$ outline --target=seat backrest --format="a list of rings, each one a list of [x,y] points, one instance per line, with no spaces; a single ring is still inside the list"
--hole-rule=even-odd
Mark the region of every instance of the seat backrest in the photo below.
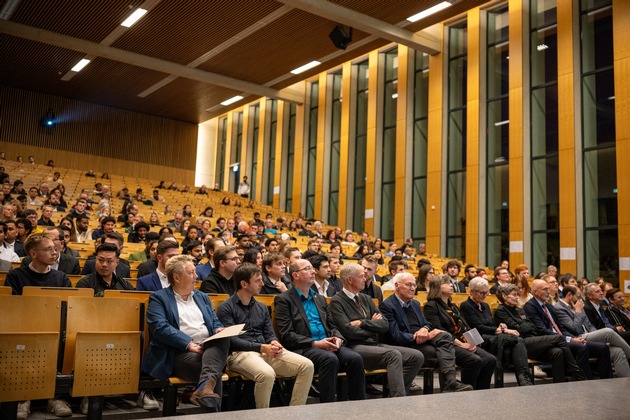
[[[12,288],[7,286],[0,286],[0,295],[11,295],[12,293]]]
[[[61,298],[52,296],[43,297],[25,296],[12,296],[0,295],[0,402],[19,401],[32,398],[37,399],[53,398],[55,389],[61,318]]]
[[[23,296],[55,296],[60,297],[62,301],[67,301],[69,297],[73,296],[84,297],[94,297],[94,290],[90,288],[76,288],[54,287],[25,286],[23,289]]]
[[[107,299],[80,297],[68,297],[67,321],[66,326],[66,340],[62,373],[67,374],[71,373],[74,363],[77,332],[139,331],[140,319],[140,302],[136,299]]]

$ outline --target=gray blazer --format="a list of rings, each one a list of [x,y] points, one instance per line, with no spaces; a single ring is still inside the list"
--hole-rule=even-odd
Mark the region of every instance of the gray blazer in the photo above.
[[[585,312],[577,313],[569,306],[562,301],[558,301],[554,306],[561,328],[569,332],[575,336],[579,336],[587,332],[596,331],[588,319]]]

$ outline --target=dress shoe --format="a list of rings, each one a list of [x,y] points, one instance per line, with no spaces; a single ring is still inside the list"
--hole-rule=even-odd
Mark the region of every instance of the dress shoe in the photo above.
[[[583,381],[587,380],[587,379],[584,373],[581,369],[580,369],[570,373],[571,378],[575,381]]]
[[[519,386],[527,386],[534,385],[534,380],[530,373],[528,369],[527,369],[517,373],[517,381]]]
[[[442,392],[444,393],[457,392],[471,391],[474,389],[471,385],[465,384],[457,380],[450,381],[452,382],[447,383]]]

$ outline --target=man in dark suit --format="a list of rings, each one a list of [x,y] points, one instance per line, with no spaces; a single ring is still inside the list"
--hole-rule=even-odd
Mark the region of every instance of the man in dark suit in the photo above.
[[[311,287],[315,280],[314,268],[309,261],[300,259],[290,266],[290,271],[293,282],[293,287],[275,298],[275,324],[280,340],[284,347],[311,360],[319,374],[320,402],[336,402],[336,393],[337,375],[339,371],[347,372],[349,384],[348,390],[349,400],[361,400],[365,398],[365,381],[363,360],[359,354],[343,346],[344,339],[333,323],[324,297],[313,291]]]
[[[383,293],[379,285],[382,282],[381,277],[376,274],[377,262],[375,258],[371,255],[367,255],[360,261],[360,265],[364,268],[365,272],[365,287],[361,292],[366,294],[373,298],[377,298],[380,304],[383,300]]]
[[[394,275],[393,280],[395,293],[381,303],[379,308],[389,323],[389,328],[386,334],[386,342],[394,345],[414,348],[422,352],[426,361],[433,362],[437,361],[441,374],[440,379],[444,378],[443,392],[456,392],[473,390],[472,386],[462,383],[456,379],[455,358],[455,350],[452,335],[446,332],[433,327],[425,318],[421,310],[419,302],[414,299],[416,284],[415,278],[409,273],[404,272]]]
[[[540,334],[551,335],[558,334],[564,337],[578,365],[584,372],[588,379],[592,379],[592,374],[588,360],[590,355],[597,357],[599,370],[599,374],[601,378],[608,378],[612,377],[612,373],[610,352],[607,346],[601,343],[589,342],[579,337],[575,337],[559,328],[560,323],[555,310],[551,304],[547,303],[549,296],[549,286],[547,282],[543,280],[535,280],[532,284],[531,291],[534,297],[527,302],[524,306],[525,313],[536,326]]]
[[[606,296],[611,305],[609,307],[609,320],[613,321],[616,326],[622,326],[626,331],[630,331],[630,310],[624,307],[625,301],[624,293],[619,288],[613,288],[606,293]]]
[[[68,247],[68,243],[72,240],[70,240],[71,234],[71,228],[67,226],[60,226],[60,228],[63,232],[62,243],[62,248],[61,252],[64,254],[72,256],[78,259],[80,255],[78,251]]]
[[[4,223],[6,223],[7,229],[4,240],[4,246],[14,251],[19,257],[24,257],[28,255],[25,251],[24,244],[17,239],[17,226],[15,220],[8,220]]]
[[[103,243],[110,243],[115,244],[120,251],[123,246],[124,240],[123,236],[117,232],[109,232],[104,235]],[[119,257],[119,263],[116,268],[115,273],[119,278],[130,278],[130,263],[125,259]],[[91,256],[86,261],[81,272],[83,276],[97,272],[96,271],[95,265],[96,263],[95,256]]]
[[[180,254],[179,249],[179,244],[176,242],[168,240],[164,240],[158,244],[157,251],[156,250],[157,267],[156,271],[150,274],[144,276],[137,279],[136,290],[143,291],[156,291],[168,287],[168,280],[166,274],[166,262],[173,257]]]
[[[625,330],[623,326],[619,325],[615,325],[615,321],[609,319],[610,314],[609,309],[609,305],[605,300],[603,291],[600,286],[594,283],[590,283],[584,288],[585,300],[584,311],[590,322],[596,329],[609,328],[615,331],[628,343],[630,343],[630,332]]]
[[[342,290],[343,286],[340,280],[333,281],[331,277],[332,277],[331,265],[327,257],[323,256],[314,256],[307,259],[313,265],[315,280],[310,288],[315,292],[325,297],[333,297],[337,292]]]
[[[80,274],[81,269],[77,258],[58,252],[56,262],[51,265],[51,268],[64,272],[64,273],[73,275]],[[44,232],[53,242],[58,251],[61,251],[63,247],[63,231],[57,227],[49,227]],[[31,257],[30,256],[23,258],[22,263],[23,266],[28,266],[31,262]]]

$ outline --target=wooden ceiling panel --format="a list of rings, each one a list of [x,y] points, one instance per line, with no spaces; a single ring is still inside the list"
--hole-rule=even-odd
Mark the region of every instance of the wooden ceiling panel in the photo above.
[[[246,38],[228,50],[221,53],[199,67],[201,69],[222,74],[230,74],[234,77],[256,83],[263,84],[302,65],[327,55],[338,50],[327,36],[334,27],[335,23],[317,16],[296,9],[259,31],[254,35]],[[369,35],[360,31],[354,31],[353,40],[359,40]]]
[[[403,21],[408,17],[443,1],[444,0],[398,0],[394,2],[385,2],[377,0],[327,0],[347,8],[370,16],[391,24],[396,24]]]
[[[144,18],[112,45],[115,47],[186,65],[253,24],[283,5],[271,0],[225,0],[221,1],[190,1],[185,3],[174,1],[162,1]]]
[[[99,43],[114,29],[126,19],[132,10],[141,4],[143,0],[110,0],[102,1],[52,0],[22,0],[11,18],[12,21]]]

